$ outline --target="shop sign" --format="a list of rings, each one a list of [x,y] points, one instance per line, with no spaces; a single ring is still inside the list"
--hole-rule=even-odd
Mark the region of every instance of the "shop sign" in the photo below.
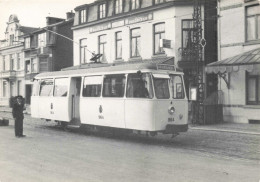
[[[94,26],[90,28],[90,33],[92,33],[105,30],[110,29],[111,29],[111,23],[110,22],[108,23],[102,24]]]
[[[146,21],[153,20],[153,14],[151,13],[146,13],[148,14],[144,14],[137,16],[129,18],[126,19],[125,22],[126,25],[131,24],[133,24]]]

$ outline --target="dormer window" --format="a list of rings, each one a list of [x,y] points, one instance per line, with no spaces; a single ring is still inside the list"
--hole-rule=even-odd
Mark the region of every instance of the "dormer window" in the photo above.
[[[39,34],[38,37],[38,47],[45,47],[46,45],[46,32]]]
[[[104,4],[100,4],[99,7],[99,19],[105,18],[106,16],[106,3],[102,3]]]
[[[122,8],[123,10],[122,6],[123,8],[123,0],[115,0],[115,14],[119,14],[122,13]]]
[[[131,0],[131,10],[134,10],[140,8],[140,0]]]
[[[80,10],[80,23],[85,23],[86,21],[86,9],[82,9],[84,10]]]

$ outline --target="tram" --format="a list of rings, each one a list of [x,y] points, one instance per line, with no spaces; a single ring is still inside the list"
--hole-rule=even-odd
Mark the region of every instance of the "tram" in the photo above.
[[[64,124],[75,124],[99,127],[106,127],[134,131],[150,133],[153,136],[160,132],[164,134],[175,134],[188,131],[188,102],[183,81],[183,71],[176,69],[174,65],[169,65],[161,61],[142,61],[125,64],[98,64],[98,66],[86,66],[82,69],[66,70],[54,72],[39,73],[34,79],[33,92],[31,98],[31,116],[35,118],[58,121]]]

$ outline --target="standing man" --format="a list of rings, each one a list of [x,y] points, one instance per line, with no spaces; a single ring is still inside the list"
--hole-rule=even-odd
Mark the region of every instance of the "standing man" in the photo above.
[[[25,137],[25,135],[23,135],[23,122],[24,116],[23,112],[24,108],[24,100],[22,96],[16,96],[18,97],[14,98],[14,102],[12,111],[13,117],[15,120],[15,136],[18,137]]]

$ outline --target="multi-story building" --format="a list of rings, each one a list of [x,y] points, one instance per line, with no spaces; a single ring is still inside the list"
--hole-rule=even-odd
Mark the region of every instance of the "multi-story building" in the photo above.
[[[218,0],[218,11],[219,15],[218,20],[218,44],[219,56],[218,54],[219,61],[208,65],[207,68],[207,72],[211,73],[213,72],[219,74],[219,81],[218,88],[222,91],[223,95],[222,101],[223,103],[224,120],[231,122],[240,122],[244,123],[260,121],[260,4],[259,0]]]
[[[21,26],[19,23],[18,17],[14,14],[9,17],[5,33],[5,39],[0,41],[0,105],[9,105],[9,97],[19,95],[25,96],[24,87],[24,83],[25,79],[24,78],[25,75],[24,70],[24,62],[23,41],[21,38],[21,36],[29,33],[38,29],[36,28]]]
[[[26,103],[30,105],[30,98],[32,90],[33,79],[35,75],[44,72],[58,71],[63,68],[68,67],[73,65],[73,43],[72,41],[73,37],[71,28],[73,24],[74,13],[68,12],[67,15],[67,20],[53,17],[47,17],[47,26],[30,33],[23,36],[24,40],[24,53],[25,75],[25,93]]]
[[[6,31],[6,39],[1,41],[0,55],[1,59],[0,70],[0,106],[5,106],[9,104],[9,98],[13,96],[20,95],[25,97],[26,104],[30,104],[30,98],[32,90],[33,79],[36,74],[43,72],[58,71],[65,67],[73,66],[73,36],[71,28],[73,24],[74,13],[68,11],[66,20],[64,19],[52,17],[47,17],[47,26],[43,28],[33,28],[20,26],[16,15],[11,15],[8,24]]]
[[[106,63],[149,60],[160,58],[174,57],[175,65],[178,58],[178,48],[182,47],[182,44],[186,44],[181,40],[185,40],[187,35],[182,32],[182,26],[188,28],[192,20],[193,6],[192,1],[188,0],[183,1],[175,0],[99,0],[92,3],[79,6],[75,8],[75,15],[74,26],[72,27],[74,39],[80,46],[74,44],[74,66],[89,63],[93,52],[96,53],[103,54],[99,61]]]

